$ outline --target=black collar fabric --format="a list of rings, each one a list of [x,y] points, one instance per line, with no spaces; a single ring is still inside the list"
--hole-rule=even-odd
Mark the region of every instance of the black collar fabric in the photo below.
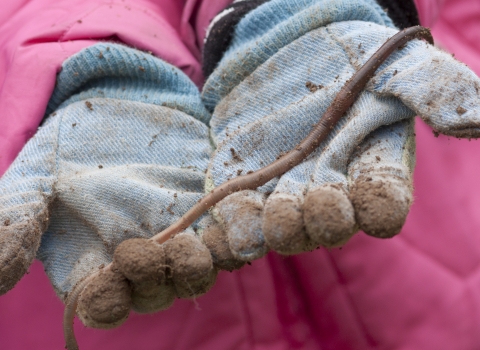
[[[415,26],[420,24],[417,10],[415,6],[414,0],[375,0],[387,13],[394,23],[398,28],[403,29],[408,27]]]
[[[234,3],[223,10],[214,18],[215,23],[209,32],[206,38],[203,53],[203,61],[202,68],[206,79],[213,71],[230,45],[235,27],[245,15],[259,6],[270,0],[245,0]],[[384,9],[397,27],[402,29],[419,24],[418,13],[413,0],[376,0],[379,5]]]
[[[206,35],[203,53],[203,62],[202,67],[204,76],[206,78],[211,74],[229,46],[232,39],[233,30],[243,17],[251,11],[270,0],[248,0],[232,4],[219,13],[213,20],[216,22]]]

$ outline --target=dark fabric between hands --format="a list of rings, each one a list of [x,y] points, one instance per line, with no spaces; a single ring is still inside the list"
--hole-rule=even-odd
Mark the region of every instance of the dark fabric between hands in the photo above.
[[[414,0],[376,0],[379,5],[385,10],[394,23],[398,28],[402,29],[420,24],[417,10],[414,3]]]
[[[270,0],[248,0],[233,4],[227,7],[215,17],[221,17],[218,21],[213,27],[206,38],[203,54],[203,61],[202,68],[206,79],[213,71],[230,45],[235,27],[246,14]],[[384,9],[397,27],[401,29],[417,25],[419,25],[418,13],[413,0],[376,0],[379,5]],[[234,10],[222,17],[223,14],[231,9]]]
[[[218,20],[218,21],[210,31],[208,36],[206,39],[203,51],[203,59],[202,68],[205,79],[211,74],[227,49],[231,42],[235,26],[239,23],[242,18],[251,11],[270,0],[250,0],[248,1],[244,1],[230,5],[218,14],[216,18],[220,16],[225,12],[233,8],[233,11]]]

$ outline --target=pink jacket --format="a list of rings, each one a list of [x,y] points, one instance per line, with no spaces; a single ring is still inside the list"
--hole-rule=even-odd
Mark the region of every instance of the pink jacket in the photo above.
[[[432,131],[419,120],[417,124],[417,166],[415,174],[415,202],[403,231],[391,240],[378,240],[359,233],[343,249],[323,250],[288,258],[272,254],[234,273],[221,272],[217,283],[210,292],[194,301],[177,300],[171,309],[154,315],[132,315],[125,325],[110,331],[88,330],[77,321],[75,328],[82,349],[329,349],[480,349],[480,214],[480,183],[477,179],[480,172],[480,143],[433,136]],[[0,174],[4,172],[24,144],[34,133],[41,120],[61,63],[74,53],[100,40],[117,40],[152,53],[180,67],[200,86],[202,79],[199,60],[204,31],[211,18],[232,0],[8,0],[1,3],[0,18]],[[0,298],[0,349],[62,349],[64,344],[61,326],[63,305],[56,297],[40,264],[36,262],[15,289]],[[480,2],[476,0],[417,0],[422,23],[431,27],[438,43],[480,74]]]

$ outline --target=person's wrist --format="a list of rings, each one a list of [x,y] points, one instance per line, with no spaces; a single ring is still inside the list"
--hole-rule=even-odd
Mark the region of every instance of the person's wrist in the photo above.
[[[204,45],[202,66],[204,75],[207,78],[213,71],[230,45],[234,35],[235,28],[239,23],[243,19],[249,14],[254,11],[260,6],[274,0],[247,0],[245,1],[235,2],[220,12],[211,22],[207,30]],[[375,0],[393,22],[396,27],[403,29],[412,26],[419,25],[418,12],[413,0]],[[304,6],[308,6],[307,2]]]
[[[372,23],[391,28],[395,28],[393,21],[375,0],[312,0],[308,1],[292,0],[271,0],[262,4],[246,14],[232,29],[233,33],[225,52],[221,56],[221,61],[209,60],[207,50],[204,53],[204,64],[208,63],[210,67],[215,67],[214,71],[209,75],[203,89],[202,98],[207,109],[212,112],[221,100],[256,69],[283,48],[310,32],[337,22],[358,21]],[[208,46],[209,38],[216,34],[215,22],[207,39],[206,50]]]

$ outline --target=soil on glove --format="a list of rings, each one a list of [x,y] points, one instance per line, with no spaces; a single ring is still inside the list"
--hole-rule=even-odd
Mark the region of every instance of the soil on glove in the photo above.
[[[370,177],[365,177],[361,176],[355,182],[351,190],[350,197],[355,210],[357,222],[362,230],[368,234],[380,238],[388,238],[393,236],[400,232],[405,222],[411,203],[411,198],[409,186],[407,182],[400,178],[394,178],[387,181],[374,180]]]
[[[190,234],[185,233],[177,235],[163,244],[166,254],[166,262],[169,267],[167,271],[167,276],[171,278],[175,285],[175,289],[178,297],[185,298],[190,298],[203,294],[211,288],[215,282],[217,270],[213,267],[213,263],[211,255],[208,249],[197,238]]]
[[[252,191],[240,191],[229,196],[216,205],[226,229],[228,236],[229,245],[232,252],[237,259],[248,261],[260,258],[267,253],[268,249],[265,243],[262,232],[263,206],[263,202],[258,200],[255,196],[256,192]]]
[[[15,286],[15,285],[28,270],[34,258],[40,244],[41,235],[46,228],[48,223],[48,213],[45,209],[35,219],[31,218],[24,222],[16,223],[12,223],[10,219],[5,219],[2,226],[0,226],[0,295],[4,294]]]
[[[204,234],[203,232],[202,238],[206,246],[209,250],[212,256],[213,261],[214,265],[223,270],[232,271],[240,268],[246,263],[235,258],[230,250],[228,241],[227,236],[221,226],[217,224],[212,222],[207,225],[204,229]]]
[[[303,212],[300,202],[294,198],[273,197],[265,204],[263,223],[262,229],[267,243],[272,249],[282,254],[296,254],[310,249],[309,240],[306,234],[303,219]]]
[[[132,309],[138,313],[152,313],[167,309],[173,304],[176,295],[174,286],[172,281],[167,281],[161,284],[157,282],[148,282],[133,286],[132,299]]]
[[[79,298],[77,312],[82,321],[86,326],[106,329],[116,327],[125,321],[128,317],[131,305],[131,289],[129,283],[121,273],[117,270],[112,270],[101,270],[99,274],[91,281],[81,293]]]
[[[304,204],[304,218],[307,232],[311,240],[326,247],[333,247],[343,245],[355,232],[355,219],[353,207],[344,191],[340,185],[329,185],[321,187],[309,192],[306,196]]]
[[[113,259],[116,266],[126,278],[136,284],[148,282],[155,282],[162,283],[165,279],[166,260],[163,246],[160,245],[151,240],[140,238],[135,238],[124,241],[116,248]]]

